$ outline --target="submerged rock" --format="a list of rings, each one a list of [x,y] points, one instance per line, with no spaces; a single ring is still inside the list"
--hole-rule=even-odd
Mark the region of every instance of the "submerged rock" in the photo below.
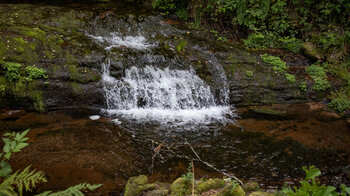
[[[248,111],[247,111],[241,116],[247,118],[247,117],[251,118],[251,117],[255,118],[272,119],[284,120],[285,119],[291,118],[292,117],[287,115],[287,111],[279,108],[269,107],[264,107],[252,106],[254,107],[249,107]]]
[[[23,110],[10,110],[8,111],[2,111],[0,114],[0,120],[7,119],[16,119],[25,114],[26,112]]]

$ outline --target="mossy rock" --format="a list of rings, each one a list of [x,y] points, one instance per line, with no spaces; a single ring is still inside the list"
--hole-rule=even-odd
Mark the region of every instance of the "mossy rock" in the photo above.
[[[146,176],[144,175],[139,175],[141,176],[133,177],[132,177],[128,180],[124,190],[124,196],[137,196],[142,194],[143,192],[154,189],[156,188],[156,184],[148,184],[148,180]]]
[[[218,196],[245,196],[246,194],[243,190],[241,186],[237,185],[235,186],[237,187],[230,187],[228,186],[224,188],[219,192],[215,195]]]
[[[242,189],[246,192],[248,192],[257,191],[259,188],[259,184],[257,182],[251,181],[249,182],[245,183],[247,184],[242,185]]]
[[[183,177],[180,177],[173,182],[170,187],[171,196],[183,196],[191,193],[191,184],[186,181]]]
[[[213,189],[217,189],[223,187],[225,184],[224,180],[220,179],[208,179],[210,180],[202,181],[198,182],[196,186],[196,190],[201,193],[201,192],[205,192],[210,190]]]
[[[142,195],[144,196],[167,196],[169,192],[169,190],[167,188],[161,187],[154,190],[148,191],[147,192]]]
[[[248,195],[250,196],[273,196],[274,194],[266,192],[258,191],[254,192],[253,192]]]
[[[285,120],[293,117],[289,115],[288,115],[286,110],[285,110],[278,108],[269,107],[265,107],[251,106],[253,107],[249,107],[248,114],[246,114],[250,117],[260,118],[264,119],[279,120]]]
[[[314,60],[321,60],[322,56],[318,51],[315,45],[310,42],[305,42],[303,46],[302,45],[302,50],[305,55],[310,58]]]

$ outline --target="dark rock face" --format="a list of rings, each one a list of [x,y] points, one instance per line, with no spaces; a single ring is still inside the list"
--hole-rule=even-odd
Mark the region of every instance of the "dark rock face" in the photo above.
[[[285,59],[290,68],[289,72],[297,77],[295,83],[288,82],[283,74],[276,73],[269,64],[263,63],[258,52],[249,52],[235,44],[218,42],[211,34],[202,29],[189,29],[176,22],[142,11],[132,9],[128,12],[123,8],[105,6],[83,8],[25,5],[8,5],[4,4],[0,6],[0,80],[4,88],[0,101],[1,106],[33,108],[40,110],[63,107],[106,107],[101,80],[101,64],[109,60],[111,64],[111,75],[119,80],[124,74],[125,70],[133,66],[143,67],[148,65],[173,69],[194,69],[199,77],[210,85],[212,91],[218,100],[218,104],[222,103],[223,89],[229,90],[229,103],[239,106],[260,105],[267,105],[277,103],[298,103],[318,99],[323,95],[301,90],[298,85],[306,79],[303,70],[304,66],[308,64],[304,57],[291,58],[292,60]],[[135,36],[142,35],[152,47],[144,50],[138,50],[122,46],[105,49],[108,44],[99,42],[91,36],[107,36],[112,32],[117,32],[124,36],[130,35]],[[23,69],[27,66],[36,66],[47,71],[48,79],[41,79],[33,81],[27,81],[25,70],[20,71],[21,79],[14,81],[9,81],[6,77],[6,71],[1,65],[5,62],[14,62],[22,64]]]
[[[95,106],[99,106],[104,104],[100,83],[100,65],[104,58],[104,51],[100,50],[98,46],[84,35],[84,28],[92,16],[87,12],[52,6],[14,5],[0,5],[1,14],[0,35],[0,55],[1,59],[0,64],[7,62],[21,63],[23,69],[20,70],[20,79],[13,81],[9,81],[6,77],[6,71],[1,67],[0,76],[1,82],[4,87],[4,93],[0,100],[1,106],[33,108],[37,110],[43,110],[55,107],[61,107],[84,106],[88,107]],[[26,74],[24,68],[28,66],[35,66],[43,69],[47,71],[48,79],[42,79],[30,81],[26,78]]]

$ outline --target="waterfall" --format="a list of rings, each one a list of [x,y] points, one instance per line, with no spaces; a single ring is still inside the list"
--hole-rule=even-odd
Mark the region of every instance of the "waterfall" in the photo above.
[[[217,68],[222,74],[215,80],[220,80],[222,84],[220,91],[220,96],[215,97],[210,86],[197,76],[195,71],[191,68],[183,70],[166,67],[160,68],[153,65],[134,65],[123,71],[125,75],[118,80],[110,75],[110,68],[111,64],[109,58],[102,65],[102,79],[107,106],[107,109],[104,110],[108,115],[120,118],[136,120],[139,122],[146,122],[155,121],[164,124],[186,124],[190,123],[201,124],[209,124],[213,122],[228,122],[228,117],[234,117],[231,107],[227,104],[228,100],[228,89],[226,83],[226,77],[221,67]],[[122,37],[117,33],[111,33],[106,36],[90,36],[103,46],[108,51],[114,47],[125,47],[137,50],[147,50],[154,45],[147,43],[145,38],[141,36],[126,36]]]

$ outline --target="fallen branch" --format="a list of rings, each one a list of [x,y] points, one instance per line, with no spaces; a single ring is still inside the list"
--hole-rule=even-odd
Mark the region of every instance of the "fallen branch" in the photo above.
[[[211,164],[208,163],[202,160],[193,148],[187,141],[185,137],[185,143],[190,147],[192,151],[196,156],[199,161],[203,163],[207,166],[211,168],[216,171],[217,171],[230,178],[233,178],[234,179],[242,185],[243,185],[243,182],[233,175],[231,174],[229,174],[218,169]]]

